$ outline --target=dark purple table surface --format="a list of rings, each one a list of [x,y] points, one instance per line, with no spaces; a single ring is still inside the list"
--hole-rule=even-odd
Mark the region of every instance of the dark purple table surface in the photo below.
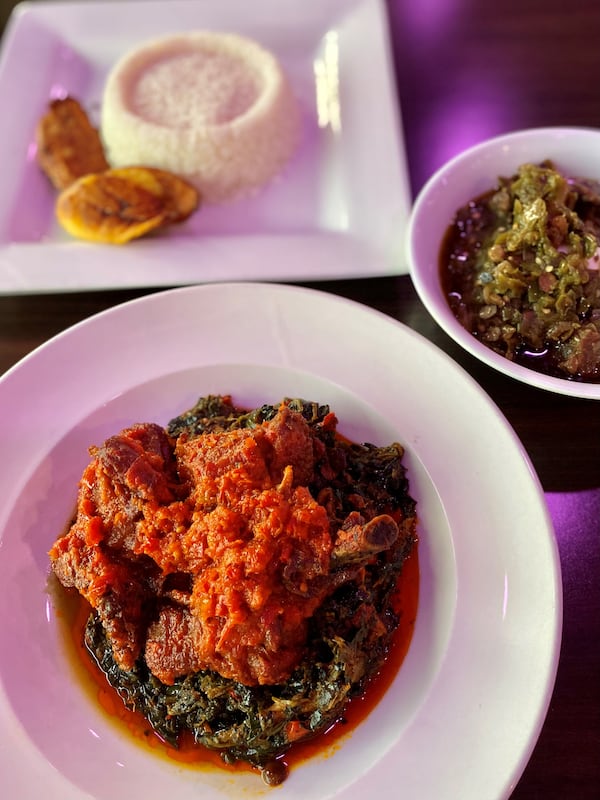
[[[551,125],[600,126],[600,2],[596,0],[506,0],[496,3],[473,0],[387,0],[398,88],[413,194],[446,159],[482,139],[517,128]],[[433,322],[418,299],[408,276],[312,283],[317,288],[357,300],[409,325],[447,352],[472,375],[499,406],[527,449],[542,483],[555,526],[562,565],[564,600],[563,642],[556,684],[548,715],[535,750],[512,796],[513,800],[592,800],[600,799],[600,407],[598,403],[552,395],[514,382],[491,371],[457,348]],[[152,291],[152,287],[139,290],[0,297],[0,374],[57,332],[101,310]],[[4,24],[13,3],[0,2],[0,24]],[[1,126],[10,124],[10,116],[5,109]]]

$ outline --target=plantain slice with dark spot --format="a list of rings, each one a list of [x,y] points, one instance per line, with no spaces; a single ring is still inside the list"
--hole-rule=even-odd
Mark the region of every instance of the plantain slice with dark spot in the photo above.
[[[192,185],[175,175],[159,169],[136,166],[109,170],[84,176],[59,194],[56,204],[56,216],[63,228],[74,237],[97,243],[122,244],[145,235],[156,229],[187,219],[199,205],[199,194]]]
[[[124,168],[116,168],[111,171],[113,175],[123,177],[137,181],[147,189],[154,192],[160,187],[168,216],[168,222],[173,223],[184,222],[200,205],[200,194],[194,186],[182,178],[168,171],[153,167],[139,166],[133,166]]]

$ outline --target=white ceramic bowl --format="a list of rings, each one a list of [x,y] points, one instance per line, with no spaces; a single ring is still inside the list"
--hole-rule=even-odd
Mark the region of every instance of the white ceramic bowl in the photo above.
[[[494,352],[479,341],[461,325],[450,310],[441,287],[439,277],[439,253],[442,240],[457,210],[467,202],[495,186],[499,176],[510,176],[525,162],[538,163],[549,158],[568,175],[600,179],[600,130],[575,128],[539,128],[519,131],[493,138],[464,151],[441,167],[422,188],[414,204],[407,232],[407,256],[411,276],[417,292],[429,312],[447,334],[472,355],[501,372],[525,383],[546,390],[576,397],[600,399],[600,384],[583,383],[545,375],[513,362]]]

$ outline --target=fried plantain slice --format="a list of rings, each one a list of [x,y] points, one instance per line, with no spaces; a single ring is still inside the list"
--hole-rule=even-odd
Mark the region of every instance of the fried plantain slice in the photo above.
[[[67,232],[76,237],[89,241],[102,243],[121,244],[144,235],[163,224],[167,217],[162,195],[154,194],[133,181],[105,172],[84,176],[66,189],[58,196],[56,204],[56,215],[59,222]]]
[[[59,222],[67,232],[78,238],[99,243],[123,244],[159,228],[185,219],[198,207],[199,194],[190,184],[174,175],[153,168],[131,167],[104,171],[100,173],[87,175],[79,179],[58,196],[56,204],[56,215]]]
[[[37,157],[38,163],[56,189],[61,190],[65,189],[81,176],[91,173],[104,171],[109,168],[98,131],[92,126],[86,113],[78,101],[71,97],[50,101],[47,113],[40,120],[36,129]]]

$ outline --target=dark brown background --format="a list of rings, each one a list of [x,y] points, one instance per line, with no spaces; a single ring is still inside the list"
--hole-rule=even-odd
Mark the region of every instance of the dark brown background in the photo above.
[[[506,0],[502,3],[468,0],[388,0],[398,88],[413,193],[417,192],[429,175],[446,159],[478,140],[512,129],[544,125],[574,125],[600,127],[600,2],[593,0]],[[599,800],[600,788],[600,403],[549,395],[496,374],[461,351],[436,326],[418,300],[408,277],[314,283],[319,288],[351,298],[383,311],[424,334],[463,365],[499,405],[527,449],[543,485],[555,525],[562,563],[564,591],[564,633],[557,683],[547,719],[535,751],[513,795],[514,800]],[[5,297],[0,297],[0,373],[54,334],[96,312],[153,290]],[[13,3],[0,3],[0,23],[4,24]],[[2,126],[10,124],[9,109],[2,110]]]

